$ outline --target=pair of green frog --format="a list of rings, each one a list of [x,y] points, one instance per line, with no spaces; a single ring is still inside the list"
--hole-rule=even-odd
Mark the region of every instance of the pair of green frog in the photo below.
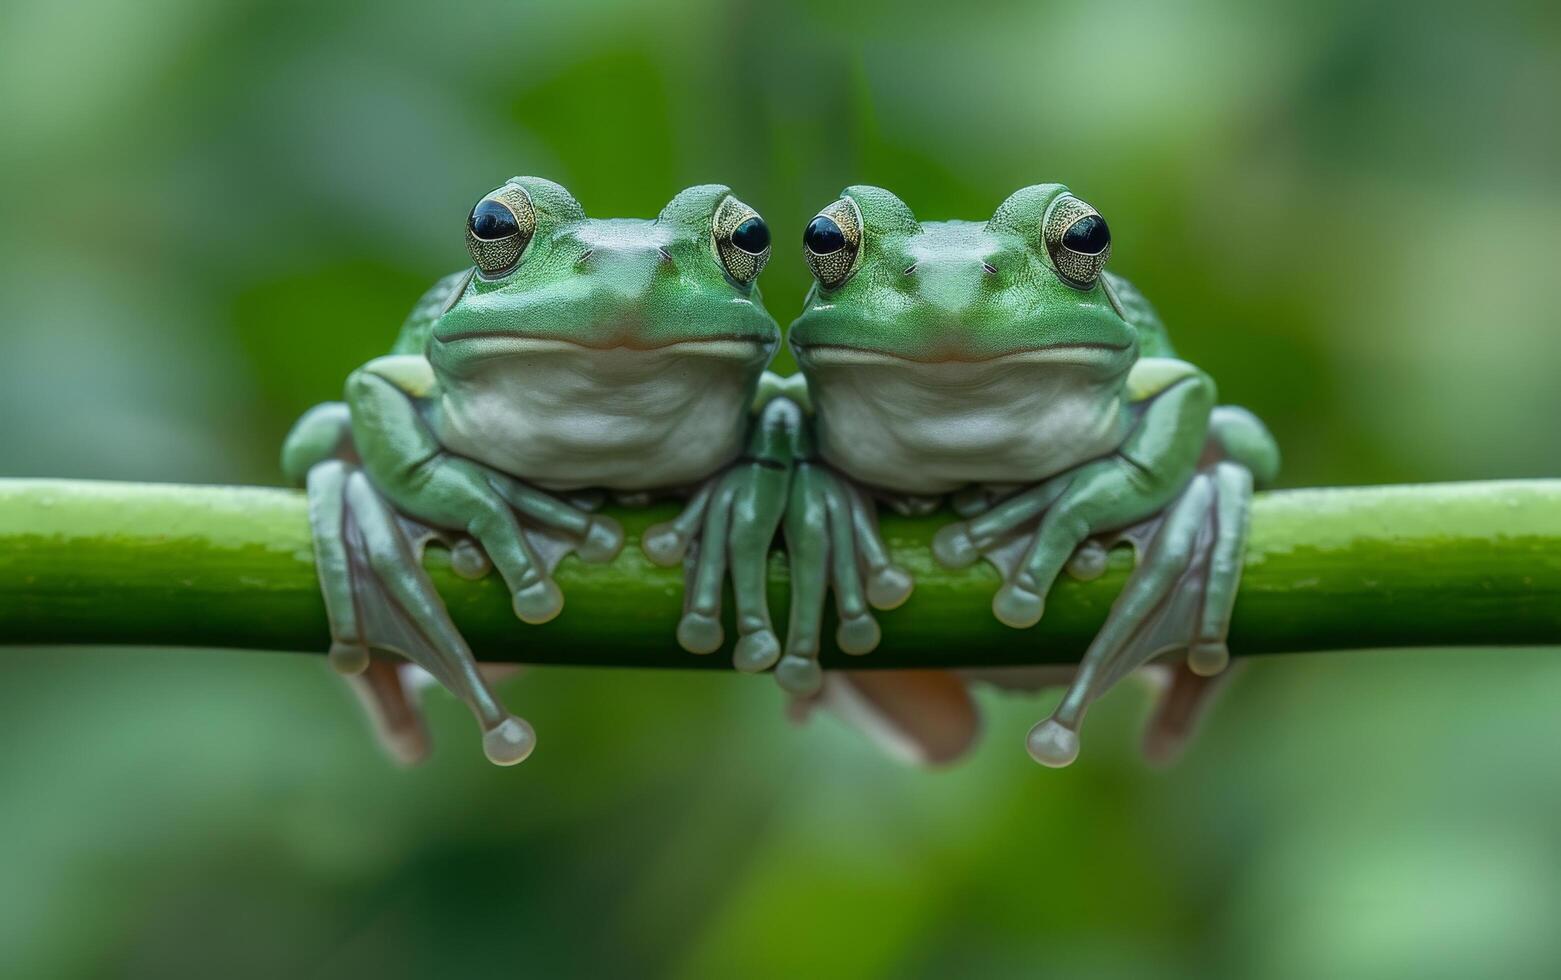
[[[788,337],[802,374],[785,379],[765,370],[782,338],[755,284],[772,251],[765,220],[723,185],[683,190],[652,220],[591,219],[561,185],[518,176],[482,198],[467,216],[466,240],[475,267],[442,279],[415,306],[389,355],[366,363],[347,378],[344,399],[310,409],[286,439],[283,469],[306,486],[335,664],[364,694],[391,746],[408,759],[427,751],[408,661],[470,705],[493,763],[516,764],[533,750],[534,731],[502,705],[420,564],[426,543],[442,541],[458,574],[478,578],[496,566],[524,623],[549,621],[564,605],[550,572],[568,552],[587,562],[609,562],[625,544],[622,529],[596,508],[607,497],[629,505],[672,494],[687,500],[678,518],[647,530],[639,544],[651,561],[688,569],[679,644],[697,654],[724,644],[720,605],[728,579],[735,604],[737,670],[773,673],[799,705],[834,705],[913,759],[946,762],[971,745],[978,724],[965,684],[974,678],[1027,687],[1068,684],[1056,712],[1029,732],[1029,753],[1047,766],[1072,762],[1085,709],[1128,672],[1178,652],[1148,744],[1168,752],[1228,661],[1225,639],[1239,577],[1251,489],[1276,475],[1278,447],[1251,413],[1219,405],[1209,376],[1174,356],[1163,325],[1136,289],[1104,269],[1112,247],[1106,220],[1061,184],[1033,185],[1010,196],[987,221],[922,222],[889,191],[853,185],[807,224],[802,252],[816,280]],[[822,671],[818,659],[827,596],[833,591],[841,651],[866,655],[881,638],[870,609],[894,609],[912,592],[912,577],[893,563],[877,532],[876,506],[926,514],[947,499],[958,518],[935,536],[934,557],[952,567],[987,558],[1003,574],[992,612],[1015,629],[1035,625],[1057,575],[1099,576],[1113,543],[1131,541],[1140,560],[1080,666],[1057,673]],[[779,640],[766,604],[766,562],[779,531],[792,569],[789,625]]]

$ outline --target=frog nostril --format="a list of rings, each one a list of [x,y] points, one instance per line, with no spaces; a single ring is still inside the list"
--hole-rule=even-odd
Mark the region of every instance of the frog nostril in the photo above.
[[[672,255],[664,246],[660,246],[657,250],[660,258],[663,263],[671,264],[675,261]]]
[[[983,261],[982,267],[985,274],[989,276],[994,276],[998,274],[998,269],[993,265]]]
[[[588,249],[581,254],[577,260],[577,266],[583,266],[590,260],[595,253],[595,249]]]
[[[902,275],[909,276],[915,273],[915,272],[919,263],[913,262],[902,271]]]

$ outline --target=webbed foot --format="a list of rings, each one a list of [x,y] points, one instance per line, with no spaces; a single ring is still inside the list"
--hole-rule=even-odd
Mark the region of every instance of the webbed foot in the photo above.
[[[550,573],[565,554],[575,551],[588,560],[608,560],[621,546],[621,532],[608,520],[584,514],[533,489],[494,476],[494,499],[508,509],[513,536],[487,538],[487,547],[469,535],[441,531],[400,514],[373,485],[364,470],[350,462],[334,458],[314,465],[306,476],[316,560],[332,634],[330,664],[353,681],[393,758],[409,762],[423,758],[428,748],[417,697],[408,688],[401,660],[415,664],[468,705],[481,726],[485,753],[494,764],[512,765],[526,759],[536,742],[530,725],[504,708],[421,564],[427,544],[438,540],[449,549],[453,570],[468,578],[480,578],[492,570],[497,549],[518,617],[527,622],[543,622],[558,614],[562,599]],[[546,524],[534,519],[538,510],[555,519]]]
[[[1185,660],[1173,668],[1171,685],[1147,737],[1146,748],[1152,757],[1166,759],[1181,747],[1199,707],[1216,688],[1206,680],[1220,674],[1229,664],[1226,637],[1240,575],[1252,481],[1250,472],[1236,463],[1223,462],[1198,473],[1171,506],[1160,515],[1119,533],[1139,550],[1139,560],[1100,631],[1090,645],[1055,712],[1030,731],[1026,746],[1035,761],[1051,767],[1068,766],[1078,754],[1080,725],[1088,708],[1127,674],[1166,654],[1186,650]]]

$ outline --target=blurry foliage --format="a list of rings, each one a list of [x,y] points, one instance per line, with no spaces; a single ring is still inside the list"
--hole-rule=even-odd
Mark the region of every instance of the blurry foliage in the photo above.
[[[1271,424],[1286,450],[1288,485],[1554,475],[1561,455],[1557,255],[1561,255],[1561,14],[1555,4],[1134,2],[913,7],[900,3],[254,3],[11,0],[0,9],[0,267],[8,317],[0,373],[4,474],[274,483],[276,446],[291,420],[384,346],[421,288],[464,262],[459,223],[475,198],[517,171],[559,179],[597,216],[651,216],[683,185],[722,180],[767,216],[781,244],[762,285],[776,319],[789,321],[808,283],[793,248],[807,219],[849,182],[890,186],[924,218],[982,217],[1023,184],[1062,179],[1109,217],[1118,243],[1112,261],[1159,305],[1182,351]],[[1085,761],[1063,774],[1036,770],[1020,748],[1038,704],[989,696],[991,736],[972,764],[940,776],[898,770],[832,720],[791,730],[768,683],[735,678],[589,671],[534,671],[511,695],[542,731],[542,751],[518,771],[488,769],[457,706],[433,698],[441,754],[413,774],[383,765],[323,664],[278,656],[7,652],[0,765],[0,975],[15,976],[461,975],[487,970],[534,976],[1445,976],[1546,974],[1558,962],[1561,666],[1552,654],[1493,651],[1254,663],[1188,760],[1169,775],[1145,770],[1133,755],[1139,695],[1114,696],[1092,722]]]

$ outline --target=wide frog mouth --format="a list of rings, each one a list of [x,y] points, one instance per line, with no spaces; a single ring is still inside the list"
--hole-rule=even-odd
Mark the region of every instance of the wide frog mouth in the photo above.
[[[429,358],[440,371],[459,376],[481,371],[497,360],[554,354],[612,352],[664,361],[684,356],[742,363],[769,359],[780,343],[780,330],[762,306],[747,296],[713,297],[699,291],[625,289],[579,281],[568,281],[518,294],[509,291],[471,292],[441,316],[430,333]]]
[[[666,339],[653,341],[627,336],[592,338],[540,334],[518,331],[472,331],[452,335],[431,337],[429,359],[440,372],[456,377],[477,374],[505,360],[561,355],[600,355],[604,361],[638,357],[657,362],[693,359],[729,362],[737,366],[768,362],[779,341],[740,334],[718,334],[689,339]]]
[[[946,365],[1002,367],[1025,365],[1077,368],[1108,375],[1128,369],[1138,356],[1138,333],[1109,304],[1082,297],[1066,310],[1036,305],[1006,314],[1000,310],[949,310],[922,303],[888,316],[870,305],[815,299],[791,326],[787,340],[800,366],[819,368],[875,366],[923,369]]]
[[[931,348],[926,353],[918,355],[839,343],[799,344],[793,342],[792,349],[799,363],[820,367],[916,365],[933,366],[947,364],[990,365],[1027,364],[1053,364],[1086,367],[1113,367],[1134,357],[1133,343],[1080,342],[1060,342],[996,352],[973,353],[960,350]]]

